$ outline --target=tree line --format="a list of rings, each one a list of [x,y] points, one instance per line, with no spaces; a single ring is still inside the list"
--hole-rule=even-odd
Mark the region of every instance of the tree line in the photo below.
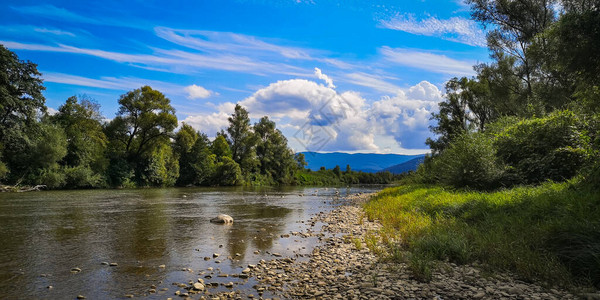
[[[577,0],[522,0],[518,1],[498,0],[466,0],[470,6],[472,18],[488,29],[487,42],[492,62],[475,66],[476,76],[470,77],[454,78],[447,82],[445,100],[439,104],[439,112],[432,115],[437,124],[430,128],[437,138],[426,140],[433,153],[414,177],[425,182],[434,182],[460,187],[491,189],[522,184],[537,184],[547,180],[562,181],[577,175],[585,177],[590,182],[599,180],[598,154],[600,147],[600,56],[598,52],[600,45],[600,7],[597,1]]]
[[[68,188],[198,186],[231,185],[335,184],[356,183],[388,183],[396,177],[386,173],[367,175],[352,171],[342,174],[334,170],[317,171],[308,177],[303,153],[294,153],[288,146],[286,137],[266,115],[252,125],[247,109],[237,104],[229,120],[228,128],[219,132],[212,141],[203,133],[184,123],[179,126],[175,111],[167,97],[158,91],[146,86],[124,93],[118,100],[119,108],[115,118],[106,122],[101,114],[99,104],[86,96],[68,98],[55,114],[49,114],[42,92],[45,88],[34,63],[20,60],[15,54],[0,44],[0,182],[12,185],[44,185],[52,189]],[[331,174],[336,176],[324,181],[320,179]]]

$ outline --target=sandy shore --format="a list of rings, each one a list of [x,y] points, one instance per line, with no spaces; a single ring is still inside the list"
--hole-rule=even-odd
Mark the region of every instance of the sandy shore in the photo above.
[[[406,264],[390,263],[382,261],[366,246],[365,239],[374,235],[381,226],[376,222],[369,222],[365,216],[360,204],[368,200],[369,195],[363,194],[345,198],[341,206],[328,213],[320,213],[312,218],[308,223],[310,227],[306,232],[291,233],[290,238],[303,238],[309,236],[319,236],[319,242],[310,255],[291,257],[276,257],[268,261],[262,260],[255,265],[250,265],[239,274],[239,278],[254,278],[260,283],[254,286],[255,293],[235,291],[212,294],[196,295],[203,299],[246,299],[250,298],[279,299],[574,299],[579,298],[565,291],[543,287],[539,285],[519,281],[509,274],[486,274],[475,266],[460,266],[450,263],[440,263],[434,272],[432,281],[425,284],[414,279]],[[319,224],[325,224],[318,228]],[[594,294],[588,297],[598,296]]]

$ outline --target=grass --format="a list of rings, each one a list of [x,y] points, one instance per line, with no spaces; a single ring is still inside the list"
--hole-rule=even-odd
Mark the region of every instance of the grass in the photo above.
[[[416,185],[407,185],[386,189],[377,194],[365,207],[367,218],[379,220],[384,227],[379,235],[390,259],[407,262],[415,277],[425,281],[429,280],[436,260],[446,260],[460,264],[479,262],[495,271],[511,271],[523,280],[544,282],[559,286],[590,285],[600,286],[600,194],[597,190],[579,185],[577,180],[565,183],[546,183],[536,187],[521,187],[488,193],[448,190],[438,186]],[[369,235],[366,242],[368,247],[383,252],[375,243],[377,238]]]

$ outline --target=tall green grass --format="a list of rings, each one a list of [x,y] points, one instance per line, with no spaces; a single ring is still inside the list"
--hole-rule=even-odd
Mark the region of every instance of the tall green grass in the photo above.
[[[459,264],[479,262],[493,270],[513,272],[522,279],[531,281],[538,280],[564,286],[575,284],[600,286],[600,193],[596,190],[571,181],[564,183],[545,183],[536,187],[521,187],[489,193],[448,190],[438,186],[418,185],[407,185],[386,189],[376,195],[365,207],[367,218],[381,220],[390,256],[407,261],[418,277],[426,281],[431,275],[431,267],[436,260],[448,260]],[[406,255],[396,255],[400,251],[405,251]]]

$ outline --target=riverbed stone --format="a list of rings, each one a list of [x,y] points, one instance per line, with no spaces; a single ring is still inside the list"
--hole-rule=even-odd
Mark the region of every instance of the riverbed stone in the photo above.
[[[211,219],[210,222],[214,223],[225,224],[232,224],[234,220],[233,219],[231,216],[224,214],[220,214],[216,217]]]

